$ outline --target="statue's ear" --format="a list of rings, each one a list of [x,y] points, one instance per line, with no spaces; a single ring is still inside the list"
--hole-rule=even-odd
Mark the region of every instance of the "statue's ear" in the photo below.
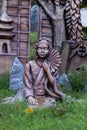
[[[48,39],[46,39],[49,44],[50,44],[51,41]]]

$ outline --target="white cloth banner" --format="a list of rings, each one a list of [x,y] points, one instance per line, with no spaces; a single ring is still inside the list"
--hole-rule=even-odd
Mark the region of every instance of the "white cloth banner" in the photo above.
[[[81,19],[82,25],[83,27],[87,27],[87,8],[82,8],[80,11],[81,15]]]

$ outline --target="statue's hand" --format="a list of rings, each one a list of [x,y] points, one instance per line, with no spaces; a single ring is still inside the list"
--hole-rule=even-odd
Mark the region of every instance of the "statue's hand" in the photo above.
[[[49,66],[45,60],[43,64],[43,68],[46,72],[47,71],[49,70]]]
[[[31,96],[29,96],[28,99],[28,103],[31,105],[38,105],[38,101],[34,98]]]

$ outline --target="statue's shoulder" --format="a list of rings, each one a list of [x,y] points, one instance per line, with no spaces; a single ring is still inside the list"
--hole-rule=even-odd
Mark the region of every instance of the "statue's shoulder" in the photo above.
[[[29,67],[35,62],[33,60],[29,61],[28,61],[25,66],[25,67]]]
[[[27,63],[30,65],[32,65],[36,63],[35,60],[32,60]]]
[[[36,64],[35,60],[30,60],[32,61],[28,61],[28,62],[25,66],[26,69],[34,68],[36,65]]]

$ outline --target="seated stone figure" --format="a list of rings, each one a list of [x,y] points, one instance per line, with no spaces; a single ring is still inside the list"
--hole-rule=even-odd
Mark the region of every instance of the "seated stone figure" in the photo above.
[[[24,76],[24,93],[26,98],[28,98],[28,100],[29,104],[34,105],[39,105],[38,98],[47,97],[51,97],[55,99],[55,100],[60,99],[61,99],[66,95],[61,92],[61,88],[59,84],[57,82],[58,74],[58,70],[61,63],[61,59],[59,53],[55,50],[50,48],[50,41],[45,38],[41,38],[35,45],[35,59],[31,61],[28,62],[25,67]]]

